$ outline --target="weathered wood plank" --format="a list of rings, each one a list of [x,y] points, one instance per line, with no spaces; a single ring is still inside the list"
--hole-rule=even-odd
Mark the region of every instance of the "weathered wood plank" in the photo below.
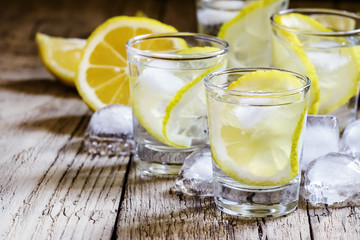
[[[2,133],[0,137],[0,152],[2,157],[0,161],[0,213],[1,217],[0,232],[0,239],[107,239],[111,238],[119,204],[128,158],[91,157],[81,152],[82,138],[91,113],[80,98],[75,90],[64,86],[52,78],[47,72],[37,56],[37,50],[34,38],[36,32],[40,31],[52,35],[67,37],[87,37],[94,28],[105,20],[112,6],[99,4],[99,0],[83,3],[84,8],[71,6],[77,1],[37,1],[20,1],[9,3],[0,10],[0,17],[3,24],[0,25],[0,49],[2,53],[0,57],[0,128]],[[97,5],[103,6],[97,10]]]
[[[2,157],[0,164],[0,191],[1,205],[0,214],[2,218],[0,228],[0,236],[5,239],[24,239],[28,238],[41,239],[49,238],[53,239],[110,238],[116,218],[128,158],[115,158],[97,157],[93,158],[81,152],[81,145],[83,134],[89,119],[90,112],[75,92],[53,81],[33,79],[20,81],[9,81],[0,83],[0,110],[2,134],[0,138],[0,150]]]
[[[117,233],[118,238],[125,239],[131,238],[138,239],[243,239],[310,239],[310,229],[306,209],[302,208],[287,216],[274,219],[258,220],[243,220],[223,213],[216,207],[212,198],[199,198],[182,195],[173,190],[174,182],[174,178],[156,178],[142,177],[139,171],[132,164],[127,182],[123,203],[120,210]]]
[[[81,140],[91,113],[78,96],[75,90],[64,86],[53,79],[44,68],[38,58],[34,35],[38,31],[57,36],[86,38],[94,28],[110,17],[123,14],[133,15],[140,9],[148,16],[172,25],[181,31],[196,31],[195,10],[195,1],[191,0],[133,0],[105,1],[93,0],[86,1],[58,0],[54,1],[40,0],[29,1],[21,0],[0,1],[0,81],[0,214],[1,218],[0,231],[0,239],[110,239],[121,202],[121,206],[117,224],[116,234],[119,239],[137,238],[154,239],[158,238],[183,239],[359,239],[360,213],[359,208],[327,209],[309,209],[302,203],[297,211],[286,217],[254,221],[244,221],[222,213],[215,206],[212,198],[197,198],[180,195],[172,190],[174,179],[143,179],[131,164],[130,178],[126,179],[128,158],[91,157],[81,152]],[[360,11],[357,1],[307,1],[291,0],[291,6],[320,7],[337,7],[348,10]],[[127,181],[125,195],[122,197],[123,183]]]
[[[314,235],[314,239],[360,239],[360,207],[347,207],[349,208],[331,209],[321,208],[309,209],[309,213],[313,235]]]

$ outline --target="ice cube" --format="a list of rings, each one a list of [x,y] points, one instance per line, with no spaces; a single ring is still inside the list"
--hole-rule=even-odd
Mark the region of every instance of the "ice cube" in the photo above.
[[[129,106],[118,104],[113,104],[96,111],[92,116],[85,133],[84,142],[84,150],[91,154],[110,155],[126,155],[133,151],[134,148],[133,135],[132,112]]]
[[[179,89],[185,85],[185,82],[180,78],[176,76],[169,70],[157,68],[147,68],[142,71],[138,78],[138,81],[142,86],[160,94],[167,94],[173,96]]]
[[[237,8],[238,10],[242,8],[244,4],[241,2],[234,2],[236,1],[232,2],[237,4],[235,6],[229,6],[236,10],[230,10],[232,9],[226,10],[217,9],[205,8],[199,9],[197,12],[197,16],[198,22],[199,22],[204,25],[207,25],[222,24],[226,22],[235,17],[238,13]],[[218,1],[218,5],[213,7],[217,8],[221,8],[223,6],[219,6],[220,1],[219,3]],[[223,7],[225,7],[229,8],[227,5]]]
[[[343,56],[339,53],[321,52],[307,52],[307,54],[310,59],[316,67],[316,70],[322,72],[325,74],[329,72],[338,71],[339,71],[348,64],[351,60],[349,57]]]
[[[339,130],[337,121],[336,117],[327,115],[309,115],[307,118],[307,122],[304,136],[303,155],[301,164],[301,168],[304,172],[313,160],[328,153],[333,152],[339,152]]]
[[[356,206],[360,206],[360,162],[355,157],[340,153],[331,153],[316,159],[310,165],[304,176],[304,187],[301,194],[312,206],[321,206],[325,204],[331,207]]]
[[[276,113],[280,108],[276,106],[267,106],[261,107],[258,105],[265,105],[271,102],[271,99],[257,98],[248,98],[246,99],[241,99],[240,102],[241,105],[233,107],[227,115],[229,125],[237,126],[241,126],[241,128],[246,129],[250,129],[255,127],[266,120],[270,116]]]
[[[213,196],[213,185],[212,168],[212,164],[210,148],[207,147],[196,150],[186,158],[177,178],[175,185],[176,189],[181,192],[188,195],[207,196]]]
[[[358,158],[360,158],[360,120],[357,120],[352,123],[346,127],[344,131],[340,142],[341,150],[341,151]]]

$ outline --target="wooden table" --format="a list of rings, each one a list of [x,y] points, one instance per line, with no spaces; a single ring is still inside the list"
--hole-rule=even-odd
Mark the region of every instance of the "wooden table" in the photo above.
[[[0,239],[7,239],[275,239],[360,239],[360,207],[352,207],[337,209],[318,208],[313,210],[302,200],[297,211],[285,217],[246,221],[224,214],[217,209],[212,199],[184,196],[173,191],[174,179],[160,178],[143,179],[129,157],[104,157],[88,155],[81,150],[84,133],[92,113],[77,94],[76,90],[63,85],[49,75],[38,58],[34,35],[39,31],[55,36],[86,38],[95,27],[111,16],[120,15],[134,15],[138,9],[151,17],[172,25],[182,31],[196,31],[195,6],[193,0],[131,0],[103,1],[92,0],[84,1],[62,0],[55,1],[37,0],[32,1],[20,0],[0,2],[0,193]],[[293,0],[291,6],[312,6],[333,7],[356,11],[360,11],[359,1],[319,1],[315,3]]]

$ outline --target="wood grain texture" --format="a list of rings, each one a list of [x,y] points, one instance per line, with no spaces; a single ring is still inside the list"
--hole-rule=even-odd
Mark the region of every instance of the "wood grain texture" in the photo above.
[[[88,2],[80,14],[70,1],[23,1],[11,4],[1,1],[2,5],[9,4],[0,10],[1,19],[4,24],[0,24],[0,49],[2,53],[0,57],[0,148],[1,157],[0,164],[0,217],[0,239],[110,239],[115,225],[126,168],[129,158],[125,157],[120,158],[92,157],[82,152],[81,148],[84,132],[91,114],[88,108],[80,98],[75,90],[64,86],[54,79],[45,69],[37,56],[37,50],[34,38],[37,31],[57,36],[68,37],[87,37],[94,28],[106,19],[112,7],[98,11],[95,5],[102,4],[97,1]]]
[[[89,119],[90,112],[74,91],[62,86],[56,82],[36,79],[12,82],[2,82],[0,86],[1,106],[1,117],[0,128],[2,132],[0,140],[1,161],[0,188],[1,207],[0,212],[1,217],[0,236],[6,239],[26,239],[27,237],[35,239],[77,239],[92,236],[96,239],[111,237],[119,203],[128,158],[118,158],[92,157],[82,153],[81,148],[82,137]]]
[[[14,0],[0,2],[0,180],[0,239],[360,239],[360,208],[329,209],[325,208],[311,209],[302,201],[297,211],[285,217],[246,221],[224,214],[217,209],[212,198],[200,198],[185,196],[175,191],[173,178],[148,178],[142,177],[128,157],[111,158],[87,155],[82,150],[83,135],[92,113],[79,97],[75,89],[64,86],[48,73],[37,56],[37,49],[34,38],[37,31],[56,36],[86,38],[100,24],[110,17],[123,14],[135,15],[139,9],[148,16],[172,25],[181,31],[196,32],[195,0],[102,0],[75,1],[71,0]],[[291,0],[291,6],[320,7],[335,7],[360,12],[358,1],[309,1]]]
[[[244,220],[222,213],[215,205],[212,198],[204,198],[185,196],[179,193],[174,190],[174,178],[157,178],[142,176],[132,163],[124,197],[120,210],[118,222],[117,237],[121,239],[233,239],[311,239],[310,229],[306,207],[302,206],[294,213],[287,216],[274,219]]]
[[[309,209],[309,215],[313,234],[315,239],[360,239],[360,207],[350,207],[346,208],[336,209],[321,208],[313,209]]]

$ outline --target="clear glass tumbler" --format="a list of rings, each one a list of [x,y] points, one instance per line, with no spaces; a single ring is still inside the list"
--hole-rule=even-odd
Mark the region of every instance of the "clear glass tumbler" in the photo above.
[[[214,36],[218,36],[217,35],[222,25],[226,22],[232,19],[239,14],[240,10],[250,3],[257,1],[255,0],[198,0],[197,3],[197,9],[196,16],[197,14],[198,32]]]
[[[208,145],[208,130],[205,95],[203,80],[206,75],[215,70],[225,69],[227,62],[228,45],[226,41],[215,37],[200,34],[188,33],[170,33],[164,34],[141,35],[130,39],[126,44],[130,78],[130,88],[133,117],[135,148],[135,160],[138,166],[145,174],[156,175],[177,175],[185,158],[196,149]]]
[[[219,37],[225,40],[229,43],[230,47],[228,62],[228,67],[245,67],[258,66],[271,67],[271,33],[270,16],[275,13],[283,9],[287,8],[289,0],[199,0],[197,3],[197,12],[198,32]]]
[[[311,97],[311,104],[309,108],[309,114],[333,115],[337,117],[339,122],[339,126],[341,130],[347,125],[356,119],[358,100],[360,69],[360,16],[354,13],[329,9],[290,9],[281,11],[275,14],[271,17],[271,21],[273,33],[272,41],[273,45],[273,66],[298,72],[308,76],[312,82]]]
[[[300,181],[300,165],[303,140],[303,130],[305,130],[310,82],[307,77],[296,73],[278,69],[268,68],[233,68],[212,73],[206,77],[205,82],[208,114],[210,142],[213,164],[214,192],[215,204],[224,212],[246,218],[253,218],[274,217],[287,214],[295,210],[298,204]],[[234,89],[231,84],[239,78],[260,71],[267,76],[265,81],[271,81],[263,86],[253,88],[258,79],[252,79],[248,85]],[[275,70],[277,75],[272,75]]]

